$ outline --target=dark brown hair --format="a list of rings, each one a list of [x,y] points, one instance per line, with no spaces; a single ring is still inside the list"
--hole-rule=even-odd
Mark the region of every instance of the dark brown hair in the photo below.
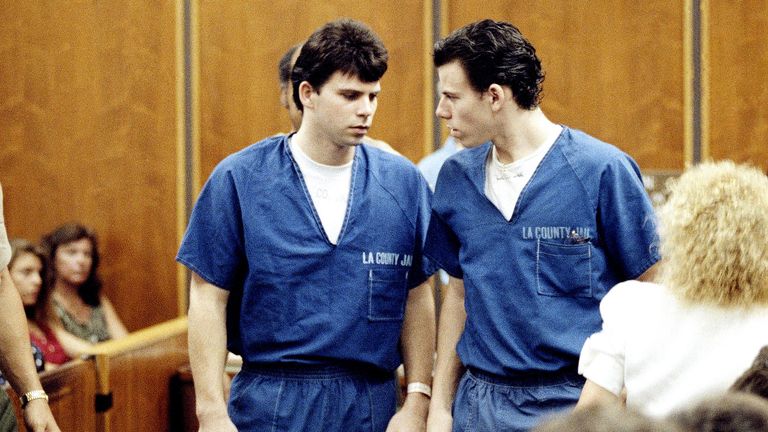
[[[740,391],[755,394],[768,400],[768,346],[764,346],[760,351],[754,361],[751,367],[742,374],[734,383],[730,389],[734,391]]]
[[[367,26],[361,22],[349,19],[340,19],[326,24],[312,34],[302,47],[299,55],[291,72],[291,79],[293,87],[293,99],[299,110],[303,111],[303,105],[300,100],[298,87],[302,82],[307,81],[319,93],[323,86],[334,73],[338,71],[356,77],[363,82],[374,82],[379,81],[386,71],[388,66],[388,53],[379,37]]]
[[[522,35],[518,28],[509,23],[486,19],[465,26],[455,31],[447,37],[436,42],[434,48],[434,63],[437,68],[453,61],[458,61],[462,66],[472,87],[479,92],[484,92],[493,84],[510,86],[516,102],[520,108],[528,110],[536,108],[540,104],[544,74],[540,60],[533,45]]]
[[[78,294],[85,303],[91,306],[95,307],[100,305],[100,293],[102,286],[101,280],[97,272],[100,260],[98,248],[98,241],[95,233],[90,229],[78,223],[69,223],[61,226],[43,237],[41,242],[49,261],[47,276],[47,282],[53,287],[57,278],[57,272],[55,266],[55,261],[56,253],[59,247],[65,244],[74,242],[83,239],[88,239],[92,245],[92,265],[87,279],[83,284],[78,287]]]
[[[50,292],[50,286],[46,277],[48,262],[45,252],[41,247],[25,239],[16,238],[18,239],[11,239],[10,242],[12,253],[8,268],[11,272],[16,260],[23,255],[28,254],[33,255],[39,259],[42,265],[40,276],[42,281],[35,305],[24,306],[28,319],[36,321],[38,324],[46,322],[48,315],[48,300]]]

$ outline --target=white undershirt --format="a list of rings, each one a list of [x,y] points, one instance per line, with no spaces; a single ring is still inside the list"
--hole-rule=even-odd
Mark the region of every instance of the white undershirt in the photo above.
[[[533,153],[509,164],[502,164],[498,158],[496,147],[493,146],[486,163],[486,175],[484,192],[486,196],[502,214],[506,220],[510,220],[521,192],[524,187],[532,177],[536,169],[558,137],[559,133],[548,140]]]
[[[289,140],[289,147],[302,174],[313,204],[320,219],[321,224],[330,242],[336,245],[343,224],[348,202],[352,171],[352,161],[344,165],[334,166],[320,164],[309,158],[293,140]]]

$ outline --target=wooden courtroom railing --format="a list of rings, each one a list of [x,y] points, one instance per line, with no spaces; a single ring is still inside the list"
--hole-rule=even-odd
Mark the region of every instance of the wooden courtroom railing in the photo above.
[[[180,366],[188,363],[187,340],[187,317],[182,317],[132,333],[125,338],[95,345],[89,352],[95,365],[96,381],[96,432],[169,431],[169,399],[171,379]]]
[[[130,432],[137,431],[169,432],[171,427],[170,391],[173,378],[181,366],[188,364],[187,339],[187,317],[182,317],[134,332],[122,339],[96,344],[80,359],[69,362],[54,370],[40,374],[41,382],[49,397],[49,403],[55,418],[63,432]],[[5,390],[13,402],[20,430],[25,432],[18,396],[7,385]]]
[[[91,432],[96,430],[96,415],[94,407],[94,397],[96,390],[96,376],[94,362],[87,360],[73,360],[54,370],[41,373],[40,378],[42,384],[49,396],[49,404],[59,427],[64,432],[74,431],[81,432]],[[11,388],[7,387],[6,391],[14,405],[20,432],[26,431],[22,418],[19,398]]]

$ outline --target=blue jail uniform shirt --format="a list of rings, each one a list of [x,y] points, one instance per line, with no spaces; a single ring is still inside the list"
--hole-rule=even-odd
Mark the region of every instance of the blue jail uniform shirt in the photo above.
[[[533,373],[552,373],[565,370],[575,370],[582,345],[588,336],[600,329],[599,301],[618,282],[639,277],[659,259],[654,213],[642,184],[638,167],[630,157],[616,148],[576,130],[565,127],[521,192],[511,219],[507,221],[484,194],[485,166],[491,147],[490,143],[457,153],[445,162],[437,182],[425,252],[452,276],[463,279],[465,291],[466,324],[457,346],[458,355],[465,366],[499,376],[515,377]]]
[[[392,371],[402,362],[398,346],[408,290],[424,282],[434,271],[422,252],[430,211],[431,191],[415,166],[404,158],[367,146],[356,146],[353,162],[350,193],[344,222],[336,246],[328,240],[312,203],[301,173],[290,152],[286,136],[275,136],[261,141],[227,157],[217,166],[201,191],[176,259],[208,282],[230,292],[227,308],[227,348],[250,364],[335,365],[361,366]]]

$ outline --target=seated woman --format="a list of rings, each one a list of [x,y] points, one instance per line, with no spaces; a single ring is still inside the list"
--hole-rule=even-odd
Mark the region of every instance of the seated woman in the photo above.
[[[101,293],[102,283],[97,273],[100,258],[96,236],[91,230],[77,223],[71,223],[61,226],[43,237],[42,244],[48,257],[49,267],[46,279],[52,288],[51,301],[54,315],[50,321],[57,337],[69,355],[74,357],[87,350],[92,344],[127,335],[127,331],[109,300]]]
[[[577,409],[599,401],[619,401],[622,390],[626,390],[626,405],[654,417],[662,417],[673,411],[695,403],[703,397],[724,392],[750,365],[762,347],[768,343],[768,209],[768,178],[759,169],[727,162],[701,164],[685,172],[673,186],[670,197],[659,213],[660,248],[663,259],[659,284],[630,281],[617,285],[603,299],[600,306],[603,322],[602,330],[587,340],[581,353],[579,372],[587,379]]]
[[[26,240],[20,239],[10,241],[12,252],[11,259],[8,266],[11,277],[20,295],[26,313],[31,343],[41,352],[41,358],[36,358],[36,363],[38,367],[44,362],[47,371],[69,360],[69,358],[53,332],[47,324],[49,307],[48,302],[49,292],[47,284],[43,280],[45,258],[41,249]]]

